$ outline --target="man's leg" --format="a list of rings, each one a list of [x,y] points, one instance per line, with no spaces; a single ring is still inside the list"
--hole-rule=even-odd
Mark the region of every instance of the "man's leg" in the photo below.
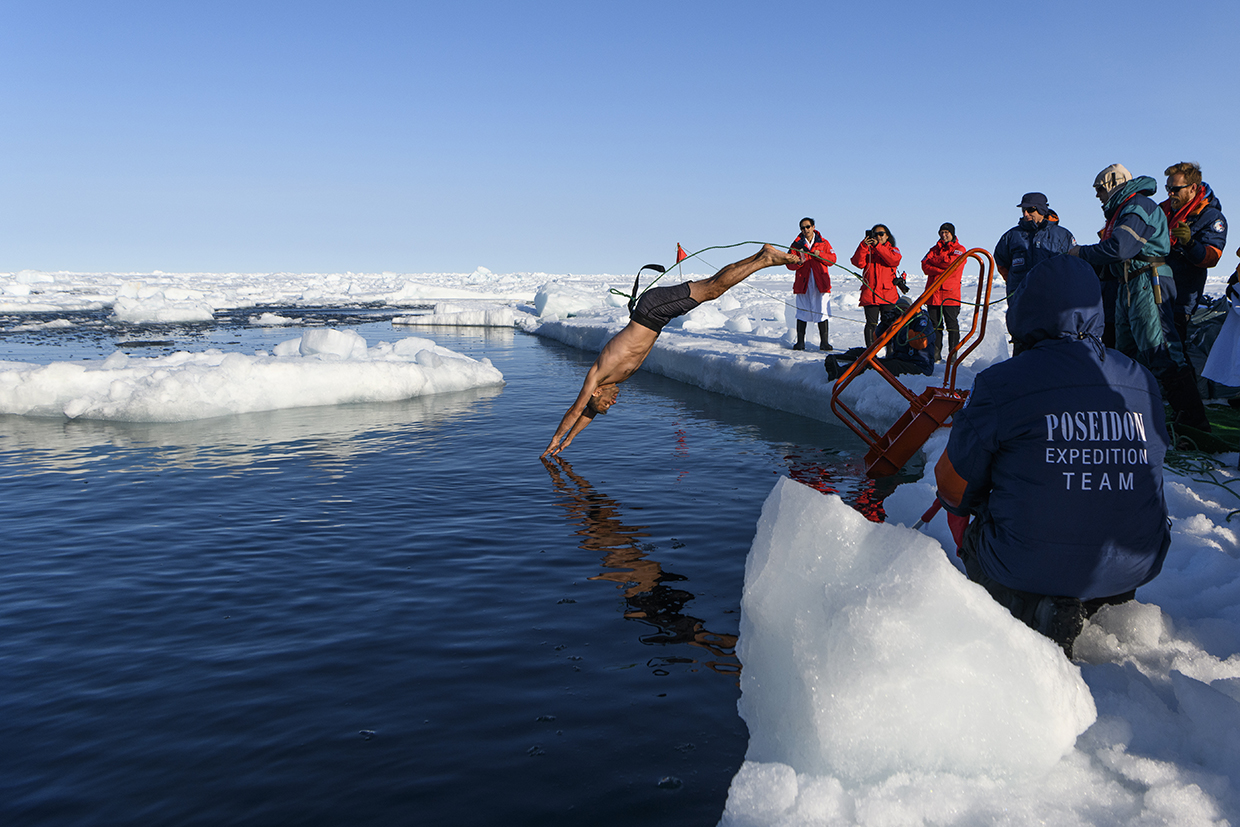
[[[941,309],[944,315],[946,328],[948,336],[948,351],[949,353],[958,347],[960,340],[960,332],[959,321],[960,305],[944,305]]]
[[[1070,660],[1075,640],[1080,633],[1087,615],[1084,604],[1078,598],[1041,595],[1010,588],[988,577],[978,559],[978,548],[982,531],[982,520],[976,517],[965,530],[963,544],[958,553],[965,567],[968,579],[984,587],[994,600],[1009,611],[1014,617],[1060,646]]]
[[[781,264],[799,263],[803,260],[797,255],[781,251],[769,245],[764,245],[759,252],[745,259],[727,265],[710,278],[690,283],[692,298],[699,302],[711,301],[722,295],[729,289],[759,270]]]
[[[1101,285],[1104,313],[1104,325],[1103,344],[1108,347],[1124,351],[1118,346],[1117,337],[1116,322],[1117,316],[1116,312],[1119,289],[1119,280],[1113,277],[1109,277],[1102,280]]]

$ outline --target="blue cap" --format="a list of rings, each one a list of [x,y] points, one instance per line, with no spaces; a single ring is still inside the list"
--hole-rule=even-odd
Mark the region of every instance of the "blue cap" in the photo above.
[[[1023,209],[1028,208],[1034,209],[1043,215],[1049,214],[1049,206],[1047,198],[1043,193],[1037,192],[1031,192],[1023,195],[1018,207]]]

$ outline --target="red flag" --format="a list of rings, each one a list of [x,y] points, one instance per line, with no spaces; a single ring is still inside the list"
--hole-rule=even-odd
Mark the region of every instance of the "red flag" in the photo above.
[[[689,257],[688,255],[684,250],[678,242],[677,247],[677,255],[676,262],[679,263]]]

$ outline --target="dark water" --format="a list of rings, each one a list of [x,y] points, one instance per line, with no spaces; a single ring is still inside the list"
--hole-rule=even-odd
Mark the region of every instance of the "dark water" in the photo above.
[[[592,357],[520,333],[394,328],[379,317],[323,312],[322,322],[352,325],[373,342],[417,334],[474,357],[488,356],[505,374],[507,387],[384,405],[348,406],[230,417],[172,426],[0,418],[0,807],[2,824],[714,824],[746,748],[747,732],[736,712],[739,664],[734,654],[744,562],[763,501],[780,473],[869,502],[877,492],[857,479],[860,444],[844,430],[641,374],[627,382],[621,405],[578,437],[567,463],[544,463],[537,458]],[[106,354],[120,342],[135,356],[214,346],[250,352],[298,334],[240,324],[119,330],[86,313],[70,332],[0,333],[0,357],[46,361]]]

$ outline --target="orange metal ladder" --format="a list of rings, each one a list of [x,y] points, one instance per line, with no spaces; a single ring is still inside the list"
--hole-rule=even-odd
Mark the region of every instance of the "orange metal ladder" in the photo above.
[[[893,475],[921,448],[933,432],[943,425],[966,402],[968,391],[955,389],[956,373],[961,363],[984,338],[995,265],[993,258],[986,249],[974,248],[957,258],[945,271],[930,282],[921,296],[847,368],[835,383],[831,400],[831,410],[870,446],[865,458],[866,476],[875,479]],[[947,356],[944,363],[944,379],[942,387],[929,387],[919,395],[912,392],[879,362],[879,355],[912,316],[918,312],[948,278],[963,270],[970,259],[979,264],[979,277],[971,326]],[[842,392],[865,368],[872,368],[909,401],[909,408],[884,435],[880,435],[840,399]]]

